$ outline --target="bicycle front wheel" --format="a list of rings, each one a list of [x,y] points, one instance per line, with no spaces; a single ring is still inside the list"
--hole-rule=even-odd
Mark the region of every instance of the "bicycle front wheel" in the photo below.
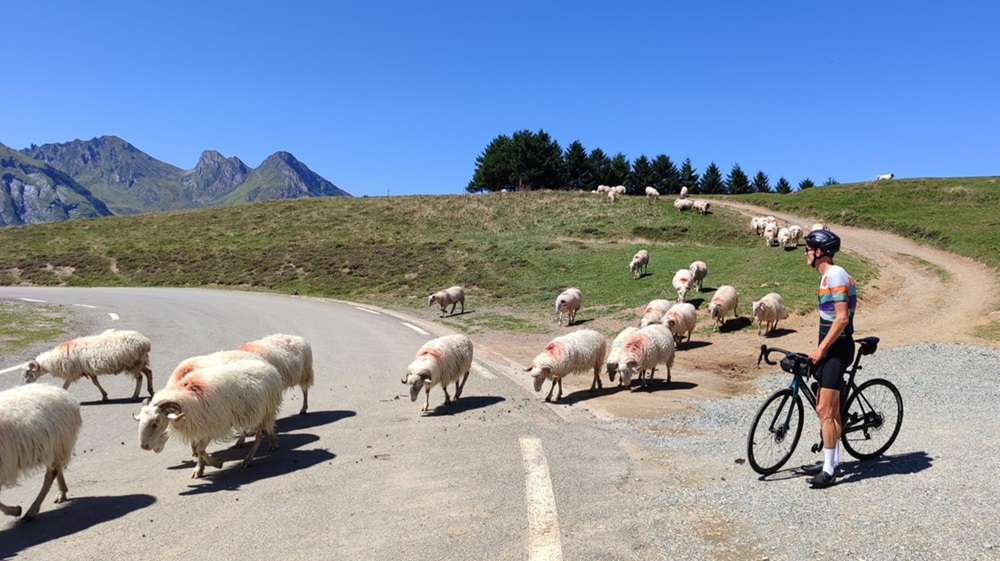
[[[865,382],[852,394],[847,404],[842,420],[842,435],[841,440],[847,452],[859,460],[873,459],[881,455],[892,445],[900,430],[903,416],[903,403],[899,390],[889,381],[882,379],[873,379]]]
[[[754,419],[748,436],[747,445],[748,460],[752,468],[758,473],[765,475],[773,474],[785,464],[793,453],[801,435],[803,423],[803,408],[800,396],[788,387],[772,394],[759,409]]]

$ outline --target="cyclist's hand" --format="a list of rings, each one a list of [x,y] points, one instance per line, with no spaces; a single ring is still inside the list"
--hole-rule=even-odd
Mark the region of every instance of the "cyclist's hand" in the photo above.
[[[818,364],[819,361],[822,360],[824,353],[820,347],[815,348],[809,355],[809,362],[812,364]]]

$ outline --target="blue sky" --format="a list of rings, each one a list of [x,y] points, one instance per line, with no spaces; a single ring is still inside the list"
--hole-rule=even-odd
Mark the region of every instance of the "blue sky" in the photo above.
[[[187,170],[194,167],[202,150],[213,149],[255,167],[274,151],[289,151],[314,171],[355,196],[462,193],[473,173],[476,158],[496,135],[545,130],[565,148],[572,141],[630,158],[668,154],[678,165],[688,156],[699,173],[713,161],[726,176],[736,163],[750,176],[761,170],[776,179],[853,182],[892,172],[899,178],[1000,175],[1000,3],[959,1],[801,2],[530,1],[478,2],[207,2],[53,2],[6,2],[0,44],[5,61],[0,98],[0,142],[14,148],[115,134],[154,157]]]

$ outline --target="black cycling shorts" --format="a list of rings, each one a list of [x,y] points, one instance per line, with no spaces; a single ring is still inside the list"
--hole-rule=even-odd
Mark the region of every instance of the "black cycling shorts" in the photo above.
[[[844,381],[844,375],[854,360],[855,345],[853,339],[849,337],[841,337],[835,341],[818,365],[814,375],[819,380],[821,388],[843,390]]]

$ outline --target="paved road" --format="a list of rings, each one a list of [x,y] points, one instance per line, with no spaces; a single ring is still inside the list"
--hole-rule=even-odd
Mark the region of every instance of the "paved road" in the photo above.
[[[548,405],[512,369],[478,361],[460,402],[421,416],[418,403],[411,403],[399,378],[420,344],[444,333],[439,326],[424,325],[352,304],[295,297],[207,290],[28,288],[2,287],[0,300],[62,306],[73,319],[73,337],[113,327],[139,330],[153,341],[151,359],[156,389],[182,358],[223,349],[275,332],[301,334],[313,344],[316,372],[308,416],[297,416],[301,397],[297,389],[287,391],[279,421],[280,449],[262,454],[248,470],[231,461],[221,471],[208,467],[204,479],[189,479],[192,464],[187,446],[171,441],[161,455],[139,449],[131,380],[116,376],[102,382],[112,401],[100,404],[98,391],[89,383],[76,383],[69,389],[83,404],[84,424],[67,477],[71,501],[53,506],[51,493],[36,521],[24,525],[6,517],[0,521],[0,558],[98,560],[238,558],[242,561],[312,559],[492,559],[638,559],[634,540],[622,536],[641,505],[617,486],[629,476],[631,461],[612,433],[602,430],[584,404]],[[10,370],[46,346],[0,358],[0,388],[21,384],[21,369]],[[41,485],[37,474],[18,487],[2,490],[4,503],[28,505]],[[443,404],[443,393],[435,388],[431,406]],[[47,376],[39,383],[58,384]]]

